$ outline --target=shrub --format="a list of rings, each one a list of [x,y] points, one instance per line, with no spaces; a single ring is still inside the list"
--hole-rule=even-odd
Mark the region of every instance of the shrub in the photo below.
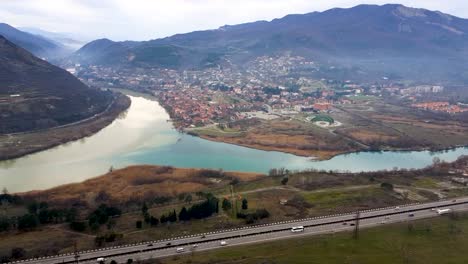
[[[75,221],[70,223],[70,229],[71,229],[78,232],[82,232],[86,230],[86,224],[85,222]]]
[[[139,220],[137,221],[136,222],[136,228],[141,229],[142,227],[142,222],[143,221]]]
[[[32,214],[27,214],[18,218],[18,223],[17,225],[19,230],[23,230],[32,229],[38,226],[39,225],[39,221],[36,215]]]
[[[393,190],[394,186],[393,188],[393,184],[385,182],[384,182],[382,183],[381,184],[381,188],[388,190]]]

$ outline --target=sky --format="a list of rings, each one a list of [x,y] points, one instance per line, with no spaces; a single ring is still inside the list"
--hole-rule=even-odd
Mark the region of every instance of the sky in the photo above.
[[[275,18],[280,18],[288,14],[299,14],[317,11],[322,11],[336,7],[346,8],[361,4],[385,4],[389,2],[401,4],[408,6],[440,11],[460,17],[468,18],[468,0],[379,0],[370,1],[346,0],[201,0],[0,0],[0,22],[7,23],[16,27],[33,27],[54,32],[64,32],[73,33],[76,37],[85,40],[91,40],[104,37],[114,40],[146,40],[164,37],[179,33],[184,33],[198,30],[215,29],[224,25],[230,25],[261,20],[271,20]]]

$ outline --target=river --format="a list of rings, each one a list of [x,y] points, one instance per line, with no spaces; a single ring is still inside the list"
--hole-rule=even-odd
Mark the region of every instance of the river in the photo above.
[[[155,100],[147,96],[129,93],[132,103],[129,109],[111,124],[97,133],[89,137],[17,159],[0,162],[0,188],[6,187],[10,192],[18,192],[49,188],[64,184],[82,181],[106,173],[110,167],[117,168],[138,164],[152,164],[182,167],[212,168],[217,169],[266,173],[271,168],[305,169],[310,168],[331,170],[370,171],[397,168],[421,168],[431,164],[434,157],[450,162],[462,155],[468,155],[468,148],[457,148],[453,150],[434,153],[427,151],[395,152],[365,152],[340,155],[326,161],[313,161],[309,158],[278,152],[257,150],[234,145],[210,141],[177,132],[168,120],[168,114]]]

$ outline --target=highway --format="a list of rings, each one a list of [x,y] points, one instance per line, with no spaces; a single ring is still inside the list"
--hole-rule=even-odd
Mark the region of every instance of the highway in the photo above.
[[[104,257],[108,263],[112,260],[122,263],[126,263],[128,259],[141,260],[164,257],[181,254],[187,254],[237,245],[243,245],[281,239],[354,230],[357,214],[355,213],[342,214],[262,225],[207,233],[176,238],[167,240],[153,241],[136,244],[86,251],[78,253],[80,263],[96,263],[97,258]],[[435,208],[449,208],[453,211],[468,211],[468,197],[462,197],[455,200],[449,200],[376,209],[360,212],[360,219],[359,224],[360,228],[364,228],[383,225],[391,223],[403,222],[439,216]],[[47,263],[76,263],[75,254],[60,255],[14,262],[12,263],[42,264]],[[304,226],[304,232],[291,233],[291,226]],[[221,245],[221,241],[225,241],[227,245]]]

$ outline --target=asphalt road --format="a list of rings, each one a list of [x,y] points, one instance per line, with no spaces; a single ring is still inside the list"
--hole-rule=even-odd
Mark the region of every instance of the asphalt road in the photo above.
[[[225,247],[289,238],[353,230],[357,213],[336,215],[270,224],[222,231],[182,237],[168,240],[155,241],[89,251],[79,252],[79,263],[96,263],[97,258],[104,257],[108,263],[112,260],[122,263],[126,263],[128,259],[141,260],[164,257],[181,254],[186,254]],[[449,208],[455,211],[468,211],[468,197],[464,197],[451,200],[378,209],[360,212],[360,219],[359,224],[361,228],[383,225],[391,223],[402,222],[439,216],[435,208]],[[74,254],[61,255],[21,261],[15,263],[39,264],[48,263],[71,263],[75,262]],[[291,232],[291,227],[304,225],[304,231],[296,233]],[[221,241],[225,241],[227,245],[221,245]],[[183,248],[183,252],[177,252],[179,248]]]

